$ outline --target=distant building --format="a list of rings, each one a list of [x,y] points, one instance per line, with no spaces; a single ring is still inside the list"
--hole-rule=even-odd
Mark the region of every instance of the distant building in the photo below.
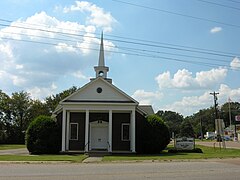
[[[103,34],[101,37],[101,41],[98,66],[94,67],[96,73],[96,77],[90,80],[90,82],[85,85],[76,92],[72,94],[60,102],[54,113],[57,119],[57,122],[62,126],[62,144],[61,149],[63,152],[68,151],[84,151],[82,152],[95,151],[118,152],[129,152],[133,153],[137,152],[142,148],[141,141],[142,137],[144,136],[142,126],[146,116],[154,113],[151,106],[140,106],[138,102],[134,99],[112,84],[112,79],[108,78],[107,74],[109,70],[109,68],[105,66],[103,40]]]

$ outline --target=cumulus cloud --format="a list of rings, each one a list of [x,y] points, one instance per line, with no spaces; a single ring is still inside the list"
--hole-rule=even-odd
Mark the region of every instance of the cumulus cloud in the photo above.
[[[50,87],[37,87],[37,86],[30,89],[25,90],[30,94],[30,96],[34,99],[43,99],[48,96],[52,95],[52,91],[53,93],[57,88],[57,87],[53,82]]]
[[[35,97],[40,97],[43,95],[48,95],[50,91],[52,94],[56,93],[56,88],[53,88],[53,84],[57,87],[59,87],[58,83],[62,82],[64,78],[77,77],[85,81],[86,76],[84,74],[80,74],[84,69],[97,63],[98,57],[98,51],[100,42],[99,37],[95,37],[96,31],[101,31],[97,25],[93,23],[92,24],[86,23],[92,16],[90,15],[85,17],[85,21],[81,22],[82,23],[77,22],[63,21],[49,15],[45,12],[39,12],[25,19],[20,19],[13,22],[7,27],[0,29],[0,89],[10,94],[15,91],[23,90],[27,90]],[[104,40],[104,43],[106,51],[110,50],[115,47],[112,42]],[[93,4],[90,5],[97,9],[100,9],[103,14],[110,14]],[[105,27],[112,28],[112,23],[103,25]],[[109,53],[105,53],[105,57],[109,55]],[[10,40],[11,39],[19,40],[18,41]]]
[[[212,34],[217,33],[223,30],[222,29],[221,27],[213,27],[210,31]]]
[[[231,61],[230,65],[233,70],[240,70],[240,61],[238,57],[236,57]]]
[[[188,115],[192,115],[192,113],[196,113],[200,109],[207,108],[213,106],[213,98],[211,94],[209,93],[213,91],[207,91],[202,94],[198,96],[186,96],[182,98],[182,99],[171,104],[165,106],[164,109],[178,112],[186,116]],[[232,89],[227,85],[223,84],[221,84],[217,92],[219,92],[218,97],[218,102],[219,104],[223,104],[227,102],[228,98],[230,97],[232,101],[239,101],[240,97],[240,88]]]
[[[87,23],[103,29],[106,32],[110,32],[112,31],[112,27],[117,21],[111,14],[110,12],[106,12],[101,8],[97,6],[96,5],[86,1],[76,1],[75,3],[77,4],[73,5],[72,5],[68,7],[64,7],[63,12],[66,13],[72,12],[75,11],[86,12],[90,13],[90,15],[87,20]]]
[[[155,105],[153,104],[157,101],[155,100],[159,100],[163,97],[163,93],[156,91],[158,92],[150,92],[142,90],[137,90],[137,92],[136,90],[132,96],[135,99],[141,104],[144,105]]]
[[[205,71],[197,72],[194,78],[193,73],[188,70],[185,69],[179,70],[171,77],[171,75],[169,71],[163,73],[158,75],[155,79],[161,89],[164,88],[170,88],[181,89],[190,90],[194,89],[199,88],[203,89],[215,86],[217,84],[221,83],[221,81],[223,81],[227,74],[227,69],[223,68],[220,68],[216,69],[212,69],[209,71]]]
[[[79,79],[88,80],[91,78],[86,76],[80,71],[75,71],[77,72],[72,73],[73,76]]]

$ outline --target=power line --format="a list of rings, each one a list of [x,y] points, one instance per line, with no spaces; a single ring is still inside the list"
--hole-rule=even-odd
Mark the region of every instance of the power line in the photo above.
[[[178,50],[197,53],[201,53],[210,55],[214,55],[228,57],[234,58],[233,57],[237,55],[233,55],[223,54],[218,53],[214,53],[212,52],[217,52],[219,51],[207,52],[211,50],[203,49],[202,51],[198,50],[193,50],[189,49],[166,46],[154,44],[136,42],[132,41],[119,40],[117,39],[109,38],[105,40],[109,40],[114,41],[125,43],[137,45],[155,47],[168,49],[173,50]],[[131,55],[137,55],[155,58],[155,56],[156,55],[150,54],[143,54],[143,52],[152,53],[173,55],[175,56],[179,56],[191,58],[195,58],[212,60],[220,62],[229,62],[227,61],[212,58],[196,56],[187,55],[175,53],[171,53],[159,51],[150,50],[135,48],[116,46],[120,49],[129,50],[127,51],[134,52],[135,50],[135,54],[128,54]],[[18,28],[20,28],[28,30],[32,30],[41,31],[49,33],[55,33],[59,35],[66,35],[66,37],[70,37],[73,38],[73,36],[83,37],[87,37],[96,39],[96,37],[91,36],[87,36],[80,34],[75,34],[56,31],[43,29],[26,27],[12,25],[11,27]],[[202,65],[214,66],[218,65],[221,66],[225,66],[227,65],[219,64],[208,63],[199,62],[195,62],[183,60],[180,60],[180,61],[189,63],[193,63],[201,65],[201,64],[202,63]],[[37,37],[46,38],[54,40],[59,40],[63,41],[76,42],[76,37],[74,40],[58,38],[54,38],[35,35],[33,36]],[[170,58],[170,60],[179,61],[179,59]],[[165,57],[160,57],[158,55],[156,58],[160,58],[169,59]],[[0,25],[5,26],[5,27],[10,25],[2,24],[0,24]],[[43,44],[48,44],[45,42],[40,42]],[[117,48],[115,46],[109,46],[115,48]],[[136,51],[141,53],[136,54]],[[2,33],[8,33],[3,31],[2,31]],[[30,35],[26,34],[24,35],[28,36]],[[127,54],[124,52],[120,52],[125,54]],[[164,44],[168,44],[166,43],[161,43]],[[197,49],[201,49],[199,48],[194,48]],[[51,45],[55,45],[57,44],[53,44]],[[24,34],[20,33],[18,34],[20,34]],[[85,42],[83,43],[88,43],[86,42]]]
[[[195,0],[198,1],[205,3],[214,5],[223,7],[236,10],[240,10],[240,8],[235,7],[222,4],[208,1],[204,0]]]
[[[223,56],[227,57],[240,56],[240,54],[235,53],[231,52],[224,52],[220,51],[212,50],[201,48],[192,47],[188,46],[178,45],[169,43],[165,43],[140,39],[126,37],[113,35],[107,35],[107,34],[104,36],[114,37],[119,39],[107,38],[104,39],[106,40],[118,42],[127,43],[138,45],[148,46],[164,48],[168,48],[169,45],[170,46],[175,46],[173,47],[169,47],[169,48],[173,48],[174,50],[178,50],[189,51],[185,49],[190,49],[190,52],[191,51],[199,53],[205,53],[213,55]],[[56,31],[43,29],[27,27],[12,25],[10,26],[12,27],[30,30],[34,30],[51,33],[55,33],[65,37],[70,37],[72,38],[74,36],[81,37],[85,37],[92,38],[96,39],[96,37],[89,36],[80,34],[73,33],[69,33]],[[85,34],[85,31],[77,31],[69,29],[64,29],[56,28],[54,29],[65,30],[70,30],[74,32],[84,32]],[[32,25],[41,27],[41,25],[25,23],[20,23],[23,24]],[[12,22],[13,21],[2,19],[0,19],[0,21],[8,22]],[[0,24],[0,26],[3,26],[8,27],[9,25],[4,24]],[[131,40],[133,41],[126,41],[121,39],[126,39]],[[90,34],[98,35],[100,34],[92,33]],[[191,49],[198,50],[196,51],[191,50]],[[42,26],[46,27],[48,26],[44,25]],[[160,46],[159,44],[163,45],[165,46]],[[133,42],[136,41],[138,42]]]
[[[169,11],[157,8],[146,6],[138,4],[126,2],[127,1],[116,0],[112,0],[112,1],[120,3],[129,5],[142,8],[156,11],[165,13],[175,15],[184,17],[188,18],[195,19],[202,21],[215,23],[219,24],[233,27],[238,28],[240,28],[240,25],[232,24],[224,22],[222,22],[218,21],[205,18],[189,15],[175,12],[171,11]]]
[[[147,55],[136,53],[131,53],[121,52],[117,51],[105,50],[106,52],[122,54],[137,56],[144,57],[159,59],[163,59],[171,61],[180,62],[186,63],[199,65],[203,66],[214,67],[218,66],[223,66],[230,70],[231,70],[231,68],[228,64],[227,66],[225,65],[212,63],[208,63],[196,61],[192,61],[180,59],[174,58],[165,57],[161,56]],[[7,38],[2,38],[2,39],[18,41],[32,43],[42,44],[49,45],[59,46],[66,47],[63,45],[54,43],[44,42],[28,40],[19,39]],[[70,47],[78,49],[76,48],[86,49],[90,50],[99,51],[99,49],[97,48],[89,48],[77,46],[72,46]]]
[[[235,3],[240,3],[239,1],[233,0],[227,0]]]
[[[219,62],[224,62],[229,63],[229,60],[223,60],[212,58],[205,57],[199,56],[186,55],[184,54],[172,53],[160,51],[156,51],[144,49],[133,48],[121,46],[117,46],[107,45],[108,44],[104,45],[111,48],[116,48],[132,52],[134,51],[137,52],[141,52],[142,55],[149,55],[151,56],[153,54],[142,54],[145,53],[150,53],[163,54],[175,56],[187,57],[188,58],[202,59],[214,61]],[[62,41],[66,41],[76,43],[76,39],[74,40],[65,39],[59,38],[55,38],[42,36],[36,35],[30,35],[30,37],[44,38],[49,40],[49,39],[53,40]],[[6,32],[2,32],[8,34],[9,34],[13,35],[11,34],[26,36],[28,37],[29,35],[28,34],[20,33]],[[85,44],[95,45],[99,45],[99,43],[95,43],[91,42],[92,43],[86,42],[82,42]]]
[[[110,38],[105,38],[105,40],[130,44],[145,46],[159,48],[169,49],[173,50],[177,50],[190,52],[199,53],[211,55],[226,57],[232,58],[239,55],[235,54],[233,54],[227,53],[229,54],[219,53],[212,52],[209,50],[196,50],[184,48],[177,47],[173,47],[164,45],[152,44],[142,42],[138,42],[122,40]],[[68,35],[80,37],[85,37],[92,38],[96,39],[96,37],[88,36],[80,34],[75,34],[62,32],[49,30],[41,29],[37,28],[33,28],[18,26],[12,25],[11,27],[19,28],[29,30],[35,30],[43,32],[54,33],[62,35]],[[4,24],[0,24],[0,26],[9,26],[5,24]]]
[[[225,62],[229,63],[229,61],[227,60],[223,60],[212,58],[205,57],[199,56],[188,55],[176,53],[172,53],[160,51],[144,49],[135,48],[120,46],[116,46],[108,45],[106,44],[105,46],[113,48],[118,48],[118,49],[134,51],[139,52],[143,52],[160,54],[164,54],[176,56],[180,56],[184,57],[193,58],[209,60],[220,62]],[[3,33],[12,35],[12,34],[16,35],[20,35],[30,37],[44,38],[49,40],[49,39],[53,40],[62,41],[66,41],[76,43],[76,40],[78,39],[73,40],[60,38],[47,37],[38,35],[30,35],[22,33],[6,32],[1,32]],[[88,43],[90,42],[84,42],[85,44],[89,44],[100,45],[97,43],[92,43],[94,42]]]

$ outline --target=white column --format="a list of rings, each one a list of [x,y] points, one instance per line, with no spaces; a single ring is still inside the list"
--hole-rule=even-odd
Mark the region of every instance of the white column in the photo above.
[[[88,152],[89,150],[88,146],[89,148],[89,110],[86,110],[86,114],[85,125],[85,151]]]
[[[70,113],[71,112],[67,111],[67,119],[66,123],[67,121],[66,128],[66,150],[69,150],[69,141],[70,137],[69,139],[70,133],[69,135],[70,129]]]
[[[108,137],[108,141],[109,145],[108,150],[110,152],[112,152],[112,110],[109,110],[109,122]]]
[[[66,111],[63,107],[62,121],[62,146],[61,150],[64,151],[66,150]]]
[[[130,147],[132,152],[136,152],[135,147],[135,110],[132,110],[131,115],[130,129],[132,129],[130,131],[131,139],[130,143],[131,147]]]

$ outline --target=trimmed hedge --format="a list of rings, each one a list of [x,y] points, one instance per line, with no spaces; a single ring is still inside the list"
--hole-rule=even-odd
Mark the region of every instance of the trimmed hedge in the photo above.
[[[169,148],[168,153],[184,153],[182,152],[187,153],[203,153],[202,149],[198,148],[196,148],[192,150],[184,150],[170,149]]]
[[[54,154],[59,153],[61,145],[60,133],[60,129],[58,125],[51,117],[47,116],[39,116],[31,122],[26,132],[25,142],[28,150],[31,154]]]
[[[148,153],[154,154],[159,153],[166,148],[170,141],[170,137],[169,130],[168,128],[160,117],[156,115],[151,115],[147,117],[147,121],[146,126],[144,131],[143,146],[143,152],[141,153],[145,153],[150,154]]]

